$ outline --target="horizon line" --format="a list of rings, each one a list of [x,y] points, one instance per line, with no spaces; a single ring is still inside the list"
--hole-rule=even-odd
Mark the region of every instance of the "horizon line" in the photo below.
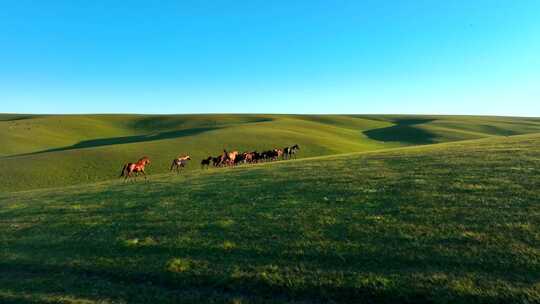
[[[517,115],[509,114],[456,114],[434,113],[295,113],[249,112],[209,112],[201,113],[203,112],[185,113],[148,113],[126,112],[102,112],[70,113],[40,113],[18,112],[0,112],[0,115],[21,115],[44,116],[73,116],[96,115],[116,115],[159,116],[201,115],[199,116],[208,115],[284,115],[282,116],[289,115],[298,116],[302,115],[309,116],[328,116],[332,115],[341,116],[362,115],[371,116],[448,116],[464,116],[473,117],[477,116],[486,117],[501,117],[524,118],[540,118],[540,116]]]

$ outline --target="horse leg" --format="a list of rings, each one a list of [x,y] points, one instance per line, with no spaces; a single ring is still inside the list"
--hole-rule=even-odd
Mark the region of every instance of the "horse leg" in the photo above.
[[[134,177],[133,177],[132,173],[134,172],[128,170],[127,172],[126,179],[125,177],[126,182],[131,181],[132,181]]]
[[[123,177],[127,166],[127,164],[123,166],[121,174],[119,177]]]
[[[141,172],[143,175],[145,179],[145,181],[149,181],[147,180],[147,176],[144,170],[141,170]]]

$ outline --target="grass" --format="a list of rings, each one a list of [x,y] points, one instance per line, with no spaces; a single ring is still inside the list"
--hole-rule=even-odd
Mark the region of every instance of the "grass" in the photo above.
[[[5,303],[288,303],[334,302],[351,303],[540,303],[540,135],[507,136],[459,142],[307,159],[223,170],[189,171],[180,176],[169,174],[153,174],[149,183],[127,183],[107,181],[86,185],[0,194],[0,302]],[[436,120],[420,128],[443,128],[443,122]],[[463,132],[478,132],[482,130],[462,126]],[[387,124],[389,117],[377,117]]]
[[[147,155],[153,160],[149,170],[151,174],[167,172],[171,159],[182,153],[189,153],[194,160],[186,170],[199,170],[199,160],[209,155],[217,155],[223,148],[243,150],[260,150],[299,144],[302,148],[300,157],[308,157],[375,150],[423,144],[429,144],[504,135],[513,135],[540,132],[540,119],[529,118],[446,116],[356,115],[127,115],[26,115],[1,114],[0,119],[0,192],[8,192],[88,183],[116,178],[123,164]]]

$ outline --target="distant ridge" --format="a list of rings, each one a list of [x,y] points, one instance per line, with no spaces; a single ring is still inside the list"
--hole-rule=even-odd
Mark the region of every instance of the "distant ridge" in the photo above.
[[[149,174],[166,173],[169,161],[179,153],[189,153],[194,159],[186,170],[199,170],[198,162],[204,157],[217,154],[225,148],[243,151],[268,149],[296,144],[302,147],[299,157],[307,157],[456,141],[495,136],[508,136],[540,132],[540,119],[536,118],[474,116],[388,115],[273,115],[267,114],[133,115],[129,114],[57,115],[0,114],[0,165],[3,169],[0,173],[0,178],[5,182],[0,185],[0,191],[13,191],[92,182],[114,178],[122,163],[147,155],[152,159]]]

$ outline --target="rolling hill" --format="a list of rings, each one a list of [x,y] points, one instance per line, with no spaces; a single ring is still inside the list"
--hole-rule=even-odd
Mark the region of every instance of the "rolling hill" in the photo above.
[[[505,136],[540,132],[540,119],[528,118],[454,116],[353,115],[30,115],[0,114],[0,181],[0,191],[7,192],[78,184],[112,179],[118,176],[123,163],[136,160],[145,154],[153,160],[148,172],[152,174],[166,172],[172,158],[182,153],[188,153],[195,159],[186,170],[199,170],[199,160],[209,155],[218,155],[223,148],[243,150],[261,150],[298,144],[302,147],[300,157],[308,157],[365,151],[473,139],[494,136]]]
[[[150,183],[125,183],[115,180],[75,186],[0,194],[0,302],[5,303],[307,303],[315,302],[368,303],[540,303],[540,191],[540,134],[501,137],[310,158],[226,169],[188,171],[182,175],[154,174]],[[276,129],[275,141],[288,131],[278,128],[288,123],[307,126],[322,125],[315,132],[344,132],[352,123],[365,124],[366,128],[395,128],[401,124],[388,122],[394,117],[360,118],[284,118],[268,121],[243,123],[210,132],[230,132],[245,128]],[[486,132],[522,132],[521,128],[503,118],[496,128],[487,122],[481,127],[473,128],[462,122],[458,129],[455,117],[421,124],[401,123],[405,129],[416,125],[420,133],[450,128],[457,134],[499,134]],[[99,147],[50,152],[21,157],[40,157],[73,153],[96,157],[111,147]],[[119,146],[145,145],[165,148],[189,140],[177,138]],[[367,139],[351,149],[376,149],[381,143]],[[535,121],[523,120],[523,128],[534,128]],[[360,124],[350,128],[361,138]]]

